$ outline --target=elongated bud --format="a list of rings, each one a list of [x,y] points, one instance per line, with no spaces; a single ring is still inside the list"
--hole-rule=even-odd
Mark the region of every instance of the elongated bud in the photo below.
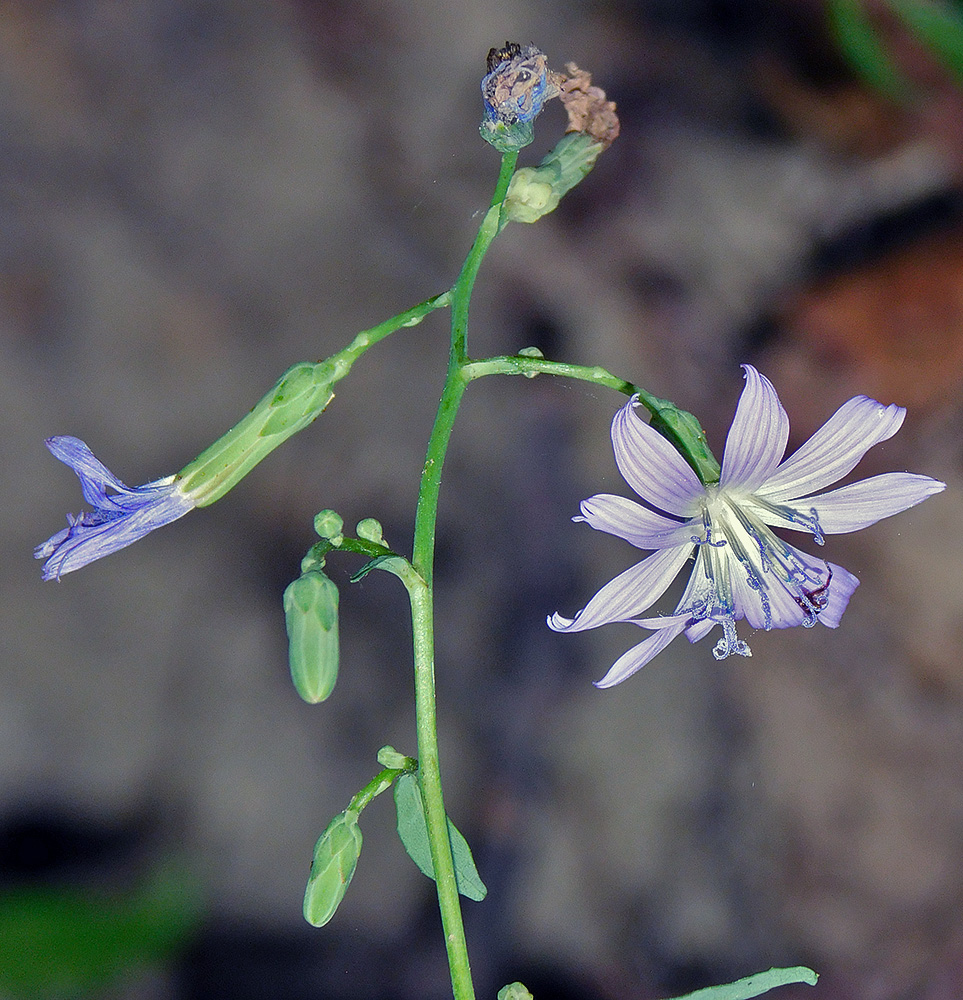
[[[183,469],[177,476],[179,490],[198,506],[205,506],[217,500],[230,490],[256,465],[282,442],[308,425],[322,412],[334,396],[332,388],[338,377],[333,366],[326,362],[316,364],[304,362],[292,366],[242,420]]]
[[[353,876],[362,847],[362,836],[358,821],[358,813],[352,810],[347,810],[334,818],[316,843],[309,877],[305,892],[303,908],[304,917],[312,926],[321,927],[331,920],[342,900]]]
[[[283,599],[289,643],[289,663],[292,680],[298,693],[306,702],[314,704],[329,698],[337,679],[339,654],[338,617],[338,588],[321,570],[312,570],[303,574],[286,588]]]

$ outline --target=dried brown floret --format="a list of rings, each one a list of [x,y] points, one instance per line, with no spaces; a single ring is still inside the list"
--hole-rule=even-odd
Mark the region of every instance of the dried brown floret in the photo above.
[[[587,134],[606,149],[618,136],[620,127],[615,103],[606,99],[606,94],[601,88],[591,85],[591,74],[578,68],[574,62],[566,63],[565,74],[561,74],[561,101],[565,105],[569,120],[567,132],[578,132]]]

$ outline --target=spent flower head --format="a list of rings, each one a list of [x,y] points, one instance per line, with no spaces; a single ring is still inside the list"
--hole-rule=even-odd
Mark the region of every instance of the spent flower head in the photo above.
[[[47,438],[46,445],[53,455],[74,470],[81,482],[83,495],[94,510],[67,516],[68,527],[61,530],[35,549],[35,558],[45,559],[42,574],[44,580],[58,579],[64,574],[81,568],[91,562],[127,546],[154,530],[186,514],[196,506],[195,499],[181,491],[181,483],[173,475],[133,488],[127,486],[99,461],[83,441],[70,435]]]
[[[548,68],[547,56],[533,45],[523,46],[507,41],[503,48],[491,48],[487,58],[487,73],[481,82],[484,116],[479,129],[484,139],[501,152],[515,151],[531,143],[534,136],[534,121],[547,101],[560,95],[560,77]]]
[[[653,553],[605,585],[573,619],[554,614],[547,622],[555,631],[575,632],[614,622],[629,622],[654,633],[620,657],[596,686],[609,688],[632,675],[683,632],[694,643],[719,625],[724,632],[712,651],[716,658],[752,654],[747,643],[737,637],[735,623],[743,618],[756,630],[822,624],[835,628],[860,581],[846,569],[799,550],[775,534],[772,527],[809,532],[820,546],[827,534],[856,531],[910,507],[945,488],[945,484],[925,476],[896,472],[879,475],[823,493],[819,492],[849,473],[870,447],[895,435],[907,411],[860,395],[848,401],[795,453],[783,460],[789,433],[789,420],[771,383],[751,366],[745,364],[746,381],[726,443],[719,482],[705,485],[668,441],[639,416],[634,396],[614,417],[611,433],[618,470],[647,505],[605,493],[583,501],[579,520]],[[693,555],[695,561],[684,593],[671,615],[644,617]]]

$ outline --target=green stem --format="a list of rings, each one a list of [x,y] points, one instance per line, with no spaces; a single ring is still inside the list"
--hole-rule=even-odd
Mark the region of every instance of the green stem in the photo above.
[[[412,565],[425,584],[409,588],[412,606],[416,715],[420,785],[424,804],[432,860],[455,1000],[475,1000],[444,804],[437,735],[433,615],[433,566],[438,504],[442,470],[459,405],[468,382],[462,370],[467,360],[467,329],[471,293],[482,259],[498,233],[503,202],[517,161],[517,153],[504,154],[492,201],[460,274],[451,290],[452,322],[448,372],[427,449],[415,520]]]
[[[590,367],[548,360],[543,358],[523,355],[509,355],[468,362],[461,368],[461,375],[468,380],[494,374],[524,375],[531,378],[538,374],[548,374],[591,382],[637,398],[652,416],[651,425],[668,440],[689,463],[703,484],[718,483],[721,472],[720,465],[709,448],[705,433],[696,417],[667,400],[654,396],[638,386],[612,375],[599,365]]]
[[[458,278],[452,289],[452,362],[462,362],[467,360],[467,330],[470,299],[475,279],[484,256],[492,242],[501,230],[500,220],[502,207],[518,157],[518,151],[503,154],[500,171],[491,203]]]
[[[411,327],[419,324],[425,316],[436,309],[449,306],[452,292],[448,291],[431,297],[367,330],[359,332],[347,347],[327,359],[327,363],[334,367],[334,381],[338,381],[349,372],[355,360],[375,344],[400,328]]]
[[[348,806],[348,810],[359,814],[376,797],[389,789],[400,776],[410,772],[416,762],[412,761],[408,767],[394,768],[385,768],[354,796]]]
[[[640,402],[654,414],[667,404],[634,384],[613,375],[600,366],[585,366],[522,355],[504,355],[470,362],[464,366],[464,374],[470,380],[492,374],[524,375],[530,377],[539,374],[547,374],[587,381],[612,389],[627,395],[639,394]]]

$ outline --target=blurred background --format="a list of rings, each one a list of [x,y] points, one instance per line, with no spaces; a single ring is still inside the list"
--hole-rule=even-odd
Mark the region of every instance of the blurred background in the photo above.
[[[946,480],[946,493],[857,535],[830,538],[826,554],[862,578],[841,627],[754,635],[752,659],[713,660],[710,645],[678,642],[627,683],[604,693],[590,686],[639,635],[629,627],[561,637],[544,628],[546,613],[573,614],[600,585],[636,559],[630,548],[568,520],[593,492],[629,492],[613,466],[607,428],[620,399],[578,383],[488,378],[470,387],[448,459],[438,535],[439,706],[449,811],[473,846],[489,898],[464,905],[479,997],[521,978],[539,999],[650,1000],[784,964],[808,963],[823,975],[818,987],[781,990],[784,1000],[949,1000],[963,995],[963,618],[960,397],[963,380],[963,102],[952,62],[876,3],[864,7],[893,71],[889,77],[852,40],[845,59],[818,0],[472,0],[135,0],[4,0],[0,5],[0,488],[0,600],[0,997],[219,998],[426,1000],[451,996],[432,886],[403,855],[388,795],[364,812],[365,852],[337,918],[320,932],[303,924],[300,901],[315,838],[374,772],[382,744],[414,754],[409,634],[402,588],[382,573],[348,585],[358,560],[328,560],[342,591],[342,668],[333,699],[319,707],[301,704],[288,679],[281,595],[313,540],[312,515],[331,506],[349,523],[374,515],[393,547],[408,550],[421,461],[446,362],[446,313],[395,335],[361,360],[322,419],[268,459],[225,499],[58,583],[43,584],[30,552],[83,506],[75,477],[42,447],[49,434],[80,435],[120,478],[134,485],[177,471],[238,419],[292,362],[330,355],[359,330],[451,285],[490,196],[499,158],[477,135],[486,51],[509,40],[537,43],[557,68],[574,59],[618,103],[623,135],[552,217],[507,229],[485,262],[472,310],[472,352],[477,356],[537,346],[552,358],[602,365],[699,414],[719,455],[748,360],[772,378],[792,418],[793,448],[856,392],[909,407],[903,431],[863,460],[859,476],[903,468]],[[550,105],[522,162],[535,163],[565,128],[562,109]]]

